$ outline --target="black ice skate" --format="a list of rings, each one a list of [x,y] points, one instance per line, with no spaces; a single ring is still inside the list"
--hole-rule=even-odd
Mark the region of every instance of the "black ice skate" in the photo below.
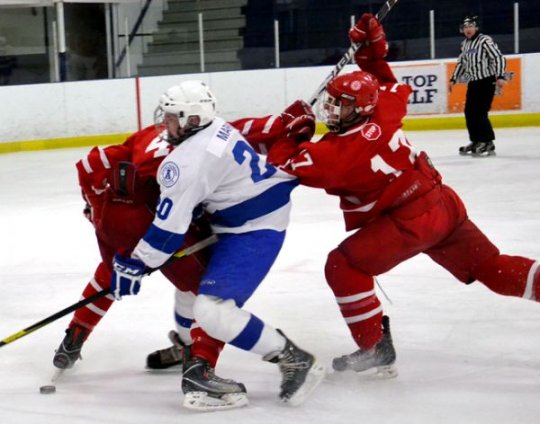
[[[55,353],[53,360],[53,364],[56,368],[64,370],[72,368],[76,361],[82,357],[80,353],[85,339],[88,332],[85,328],[78,326],[74,326],[66,329],[66,335]]]
[[[300,405],[307,397],[322,381],[325,375],[325,368],[317,362],[315,357],[309,353],[299,348],[291,341],[279,330],[276,330],[286,338],[286,345],[282,351],[278,353],[273,353],[264,357],[263,359],[278,364],[282,376],[281,391],[279,395],[280,399],[284,402],[293,405]]]
[[[147,356],[146,368],[149,370],[181,370],[181,366],[183,359],[184,350],[189,348],[181,340],[177,332],[171,330],[168,335],[169,338],[173,344],[171,347],[155,351]]]
[[[483,157],[492,156],[496,155],[495,150],[495,146],[493,142],[482,142],[476,144],[472,152],[472,156],[477,157]]]
[[[391,378],[396,377],[398,373],[394,366],[396,358],[396,353],[394,348],[390,331],[389,320],[388,316],[383,316],[382,320],[383,332],[383,336],[380,342],[373,348],[369,350],[358,350],[350,354],[333,359],[333,368],[337,371],[342,371],[351,370],[359,373],[376,367],[376,377],[387,378]]]
[[[475,143],[472,142],[468,144],[469,145],[459,147],[459,154],[462,155],[471,155],[473,152],[475,147]]]
[[[224,379],[216,376],[214,370],[205,359],[195,357],[185,360],[183,368],[182,390],[184,394],[184,407],[195,410],[205,411],[229,409],[242,407],[248,404],[248,400],[245,386],[242,384],[230,379]]]

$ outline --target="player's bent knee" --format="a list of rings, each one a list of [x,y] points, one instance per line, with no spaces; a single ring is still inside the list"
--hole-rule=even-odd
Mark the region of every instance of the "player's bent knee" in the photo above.
[[[340,250],[336,248],[328,255],[325,267],[325,274],[327,282],[336,296],[344,296],[351,290],[351,286],[355,286],[355,290],[362,289],[370,290],[373,284],[373,277],[367,274],[361,270],[352,266]]]
[[[214,296],[202,295],[198,295],[195,299],[193,306],[193,313],[194,319],[198,322],[200,326],[204,328],[208,326],[213,326],[215,321],[217,320],[220,314],[218,309],[222,300]]]
[[[249,320],[251,315],[247,312],[237,307],[234,299],[222,299],[214,296],[206,295],[198,295],[195,300],[193,307],[193,312],[194,318],[200,326],[211,336],[220,340],[229,341],[233,339],[245,326]]]

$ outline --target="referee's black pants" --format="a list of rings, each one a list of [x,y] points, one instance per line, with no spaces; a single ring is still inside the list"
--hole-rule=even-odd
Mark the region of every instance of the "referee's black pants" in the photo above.
[[[494,97],[496,85],[496,78],[493,76],[483,79],[469,82],[467,89],[465,107],[464,112],[470,141],[474,143],[487,142],[491,142],[496,138],[490,121],[488,115]]]

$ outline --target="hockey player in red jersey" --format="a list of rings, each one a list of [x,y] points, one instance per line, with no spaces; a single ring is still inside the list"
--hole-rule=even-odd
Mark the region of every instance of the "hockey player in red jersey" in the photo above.
[[[372,14],[364,14],[349,34],[352,42],[364,42],[354,58],[362,70],[338,76],[329,82],[317,114],[331,130],[316,143],[300,143],[292,139],[281,139],[269,151],[268,160],[298,177],[303,185],[325,189],[328,194],[339,196],[347,231],[354,232],[329,253],[325,267],[325,276],[358,349],[354,353],[333,359],[333,368],[338,371],[348,370],[362,371],[372,368],[386,368],[390,375],[394,374],[392,367],[396,356],[389,329],[389,324],[375,291],[375,278],[415,255],[425,253],[466,285],[477,280],[496,293],[540,301],[540,275],[538,262],[524,257],[503,255],[470,219],[460,198],[452,189],[441,182],[441,177],[424,152],[416,152],[401,129],[412,87],[398,83],[384,58],[387,47],[383,28]]]
[[[93,277],[83,291],[82,296],[86,298],[110,286],[113,256],[118,251],[131,250],[152,221],[160,191],[155,178],[156,169],[170,150],[170,145],[166,141],[166,132],[161,132],[153,125],[130,136],[123,144],[106,147],[94,147],[87,156],[76,164],[82,193],[87,205],[84,213],[94,226],[102,261],[98,266]],[[111,294],[75,311],[66,334],[53,359],[54,366],[61,369],[71,368],[79,358],[83,344],[111,306],[114,299]],[[196,292],[207,261],[206,251],[201,251],[164,266],[161,271],[177,288],[181,296],[189,297]],[[177,319],[183,330],[174,335],[174,341],[181,346],[190,342],[191,338],[198,341],[192,347],[194,353],[204,355],[214,367],[224,343],[209,337],[196,327],[190,331],[192,316],[188,304],[182,311],[182,306],[176,308]],[[179,363],[181,359],[181,347],[149,356],[147,366],[154,369],[166,367],[170,362]],[[192,222],[184,247],[208,237],[211,233],[203,218]]]

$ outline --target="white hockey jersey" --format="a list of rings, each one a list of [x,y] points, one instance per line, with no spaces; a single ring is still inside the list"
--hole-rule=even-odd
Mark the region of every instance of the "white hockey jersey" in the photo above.
[[[157,177],[161,190],[160,200],[153,223],[132,253],[150,267],[159,267],[182,245],[184,236],[196,210],[200,204],[210,216],[211,224],[215,233],[241,233],[257,230],[268,229],[283,231],[288,225],[291,205],[290,193],[298,183],[296,178],[266,163],[265,158],[258,155],[239,132],[221,118],[215,118],[211,125],[185,140],[166,157],[158,169]]]

